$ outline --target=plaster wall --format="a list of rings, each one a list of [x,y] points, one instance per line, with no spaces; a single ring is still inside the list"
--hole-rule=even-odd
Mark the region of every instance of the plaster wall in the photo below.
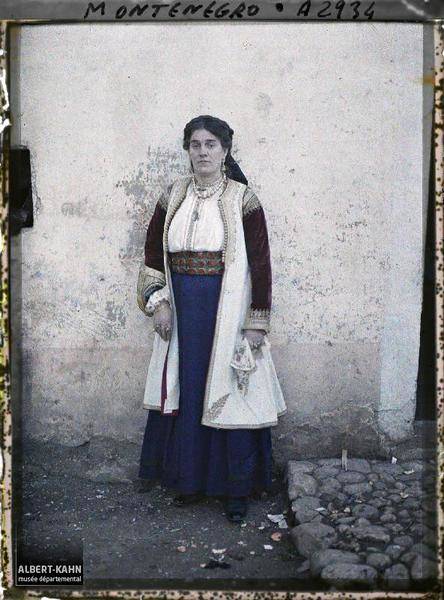
[[[234,153],[264,206],[268,220],[274,282],[271,343],[274,359],[289,409],[274,432],[277,458],[338,455],[343,447],[355,456],[373,454],[410,435],[414,411],[420,324],[423,222],[422,205],[423,26],[419,24],[236,23],[151,24],[125,24],[25,26],[21,29],[19,86],[20,114],[13,115],[16,138],[31,149],[36,225],[22,233],[22,300],[23,418],[28,436],[77,446],[96,434],[140,442],[147,415],[141,406],[152,339],[151,321],[136,308],[135,285],[147,226],[162,183],[188,171],[188,159],[180,147],[183,125],[196,114],[214,114],[227,120],[235,131]]]

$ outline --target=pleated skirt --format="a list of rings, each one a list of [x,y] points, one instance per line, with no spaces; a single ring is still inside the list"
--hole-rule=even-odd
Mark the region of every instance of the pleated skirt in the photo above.
[[[206,380],[213,340],[222,275],[193,275],[172,273],[173,290],[176,307],[179,348],[179,372],[180,394],[178,416],[161,415],[159,411],[149,410],[141,451],[139,478],[158,480],[164,486],[182,494],[202,493],[208,496],[239,497],[271,489],[272,456],[271,428],[249,429],[217,429],[201,425]]]

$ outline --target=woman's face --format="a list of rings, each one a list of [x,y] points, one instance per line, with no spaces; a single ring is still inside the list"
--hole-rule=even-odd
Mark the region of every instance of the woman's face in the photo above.
[[[202,176],[209,177],[213,175],[220,174],[222,161],[224,160],[228,150],[223,148],[220,141],[215,135],[204,129],[200,129],[193,132],[190,139],[189,154],[193,167],[195,173]]]

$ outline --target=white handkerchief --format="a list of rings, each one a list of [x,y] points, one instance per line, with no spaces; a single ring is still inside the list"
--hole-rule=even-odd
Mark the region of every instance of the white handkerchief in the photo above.
[[[247,338],[242,338],[236,346],[230,366],[235,370],[238,382],[238,388],[245,395],[248,390],[249,375],[256,370],[256,362],[249,344]]]

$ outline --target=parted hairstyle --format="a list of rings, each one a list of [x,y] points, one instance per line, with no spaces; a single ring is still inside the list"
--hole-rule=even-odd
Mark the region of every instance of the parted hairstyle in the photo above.
[[[225,164],[227,173],[227,177],[244,184],[248,186],[248,181],[237,163],[231,154],[232,142],[234,131],[226,122],[216,117],[208,115],[202,115],[194,118],[185,125],[183,139],[183,148],[188,151],[190,146],[190,140],[193,132],[200,129],[204,129],[208,131],[218,138],[223,148],[228,150],[225,160]]]

